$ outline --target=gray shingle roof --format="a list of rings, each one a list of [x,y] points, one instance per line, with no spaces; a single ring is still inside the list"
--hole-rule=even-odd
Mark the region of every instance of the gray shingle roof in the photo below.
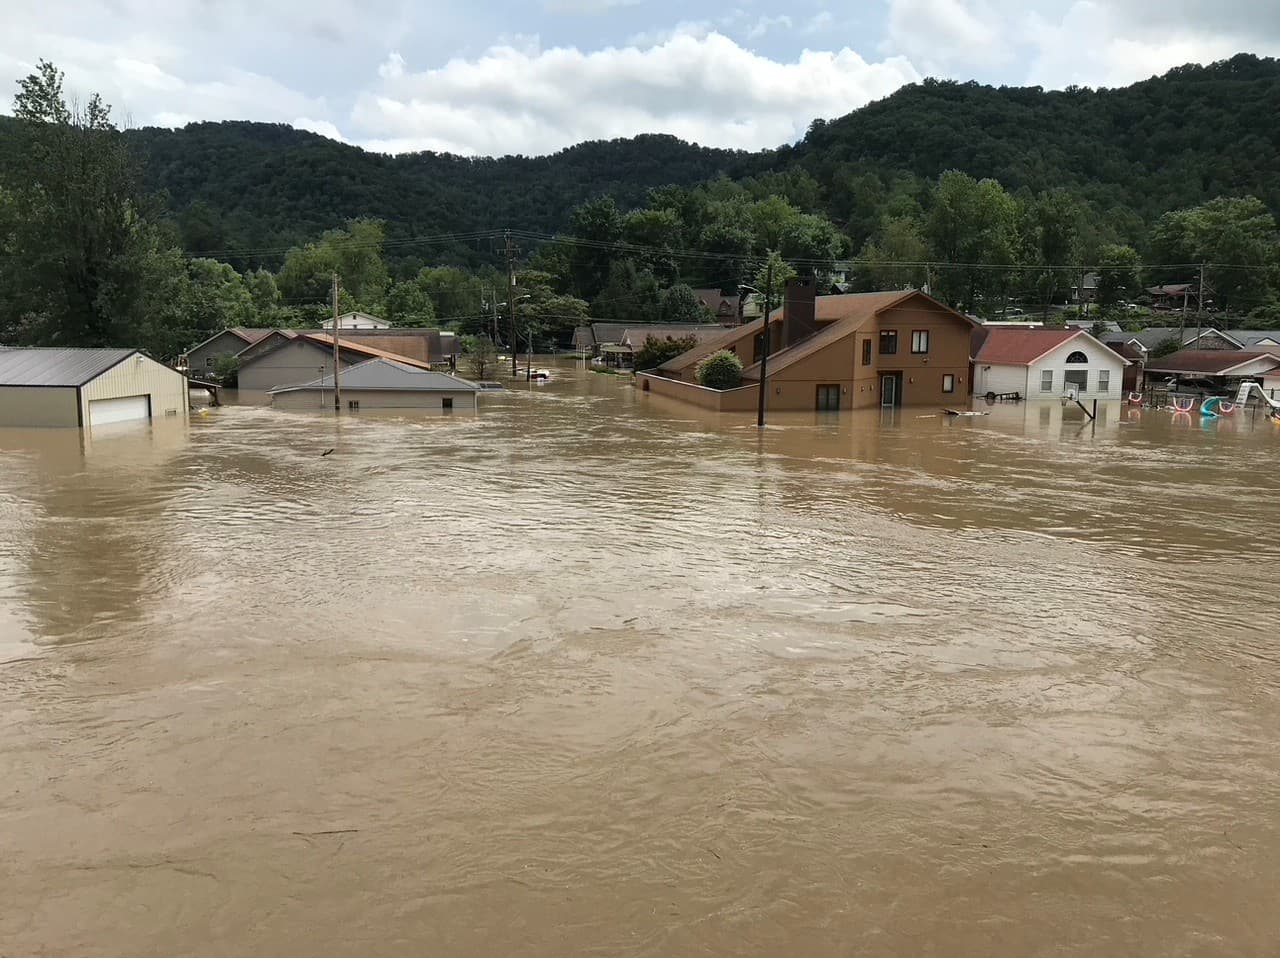
[[[138,350],[127,348],[22,348],[0,347],[0,385],[67,387],[81,386],[113,367]]]
[[[354,390],[370,390],[475,392],[480,388],[473,382],[443,373],[425,370],[396,361],[382,358],[374,358],[341,370],[340,388]],[[269,391],[274,394],[293,391],[330,390],[334,389],[333,376],[329,375],[308,383],[276,388]]]

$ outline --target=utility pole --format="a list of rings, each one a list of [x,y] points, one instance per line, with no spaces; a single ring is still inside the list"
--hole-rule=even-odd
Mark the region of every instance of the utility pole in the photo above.
[[[1199,273],[1199,281],[1197,291],[1197,326],[1196,349],[1200,348],[1200,343],[1201,329],[1203,321],[1203,296],[1205,280],[1205,264],[1201,263]]]
[[[517,363],[518,341],[516,313],[516,282],[515,259],[517,250],[512,242],[509,232],[505,232],[505,253],[508,270],[508,305],[510,313],[512,368],[512,378],[516,377],[518,372]]]
[[[496,300],[496,287],[490,287],[490,302],[492,317],[492,338],[495,348],[498,341],[498,308]]]
[[[764,294],[764,322],[762,336],[760,382],[760,389],[758,399],[758,428],[762,428],[765,424],[767,376],[767,363],[770,345],[770,326],[772,275],[772,263],[771,259],[767,262],[766,275],[766,284]]]
[[[335,414],[340,414],[341,400],[339,376],[340,353],[339,348],[339,283],[337,271],[332,273],[333,338],[334,390],[334,406]]]

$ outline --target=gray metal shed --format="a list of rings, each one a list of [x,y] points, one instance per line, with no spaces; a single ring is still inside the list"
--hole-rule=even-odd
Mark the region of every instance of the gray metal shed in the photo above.
[[[375,358],[343,369],[339,381],[343,406],[350,411],[374,409],[476,409],[478,384],[445,373],[426,370],[387,358]],[[273,406],[285,409],[300,410],[333,408],[334,376],[330,373],[311,382],[269,390]]]

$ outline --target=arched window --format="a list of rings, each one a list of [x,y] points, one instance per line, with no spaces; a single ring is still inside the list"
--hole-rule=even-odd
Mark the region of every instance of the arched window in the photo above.
[[[1066,361],[1067,364],[1087,364],[1088,358],[1084,352],[1080,351],[1073,351],[1067,356]]]

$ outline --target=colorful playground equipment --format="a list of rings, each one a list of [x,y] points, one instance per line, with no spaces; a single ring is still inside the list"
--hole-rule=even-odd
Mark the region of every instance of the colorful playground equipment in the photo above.
[[[1174,396],[1172,398],[1173,408],[1176,413],[1189,413],[1195,406],[1195,397],[1182,397]]]

